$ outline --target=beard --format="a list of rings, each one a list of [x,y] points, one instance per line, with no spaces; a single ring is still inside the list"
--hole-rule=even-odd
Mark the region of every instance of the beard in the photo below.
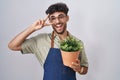
[[[62,31],[56,31],[58,30],[54,27],[55,25],[53,26],[53,30],[58,34],[62,34],[66,31],[67,25],[65,25],[63,26],[62,24],[63,28]]]

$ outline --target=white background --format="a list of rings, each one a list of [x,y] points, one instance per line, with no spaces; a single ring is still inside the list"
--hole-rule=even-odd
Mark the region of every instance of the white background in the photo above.
[[[7,46],[9,41],[17,34],[24,30],[36,20],[38,19],[42,19],[46,16],[45,11],[49,5],[54,3],[57,2],[65,2],[68,6],[70,10],[69,13],[70,19],[68,23],[68,30],[74,35],[80,39],[84,42],[85,46],[86,53],[89,61],[89,69],[88,74],[84,75],[81,75],[77,74],[77,80],[119,80],[120,78],[120,68],[120,37],[120,0],[1,0],[0,3],[0,80],[42,80],[43,74],[43,69],[34,55],[30,54],[26,55],[22,55],[19,51],[13,51],[9,50]],[[47,27],[43,29],[32,34],[31,36],[33,36],[39,33],[44,32],[49,32],[53,31],[51,27]]]

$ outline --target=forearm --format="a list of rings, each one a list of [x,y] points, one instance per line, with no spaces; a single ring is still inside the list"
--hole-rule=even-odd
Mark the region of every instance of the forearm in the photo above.
[[[21,45],[30,34],[34,32],[34,30],[31,26],[29,27],[22,32],[20,33],[9,42],[8,47],[12,50],[21,50]]]

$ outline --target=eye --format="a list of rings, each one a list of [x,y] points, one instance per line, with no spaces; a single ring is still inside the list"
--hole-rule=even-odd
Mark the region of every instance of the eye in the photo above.
[[[55,17],[51,17],[49,18],[51,21],[55,20]]]
[[[65,15],[59,15],[58,18],[61,19],[65,17]]]

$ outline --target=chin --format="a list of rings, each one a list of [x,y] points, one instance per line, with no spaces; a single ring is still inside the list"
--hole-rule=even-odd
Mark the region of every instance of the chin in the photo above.
[[[58,34],[63,34],[65,32],[66,28],[60,29],[58,29],[58,30],[53,27],[54,31]]]
[[[64,31],[56,31],[57,34],[62,34],[66,31],[62,30]]]

